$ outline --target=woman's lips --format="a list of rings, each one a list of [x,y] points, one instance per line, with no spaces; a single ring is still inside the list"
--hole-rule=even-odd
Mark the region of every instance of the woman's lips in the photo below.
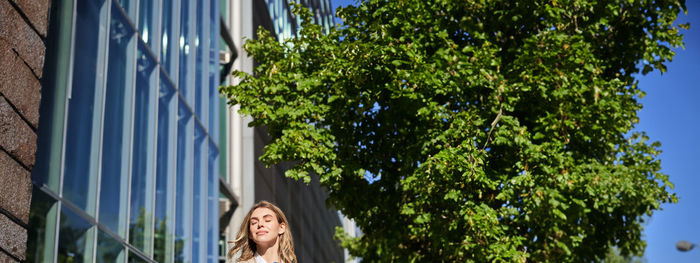
[[[268,233],[268,231],[257,231],[256,234],[258,236],[264,235]]]

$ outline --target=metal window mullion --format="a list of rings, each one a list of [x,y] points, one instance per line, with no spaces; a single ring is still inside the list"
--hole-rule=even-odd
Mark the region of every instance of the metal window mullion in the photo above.
[[[55,221],[56,219],[56,226],[54,236],[54,245],[53,258],[53,262],[58,262],[57,259],[57,255],[58,243],[60,231],[60,221],[61,209],[62,205],[61,201],[57,201],[57,211]]]
[[[197,38],[197,28],[199,16],[197,11],[198,5],[197,0],[190,0],[190,24],[191,26],[188,34],[190,46],[190,53],[188,61],[188,69],[190,69],[188,73],[191,77],[189,80],[190,87],[187,96],[192,100],[186,100],[191,111],[191,122],[189,130],[190,133],[187,142],[191,148],[191,159],[188,180],[190,182],[189,187],[189,195],[186,200],[189,204],[189,217],[191,225],[188,230],[188,235],[190,240],[189,245],[186,249],[188,249],[189,258],[191,262],[199,262],[194,257],[193,251],[194,245],[194,218],[195,214],[194,185],[195,175],[194,164],[196,156],[194,156],[194,150],[196,137],[195,132],[195,127],[197,124],[195,120],[197,118],[196,111],[196,105],[197,101],[196,96],[197,81],[196,70],[196,66],[198,53]]]
[[[166,241],[168,241],[171,248],[168,252],[169,252],[165,259],[174,259],[176,234],[177,217],[176,217],[178,208],[176,200],[177,188],[177,174],[178,170],[177,168],[178,160],[177,155],[178,147],[177,138],[179,130],[178,127],[179,96],[177,96],[179,93],[179,80],[179,63],[180,59],[179,52],[180,21],[181,5],[181,0],[175,0],[174,3],[170,16],[172,20],[170,26],[173,30],[171,38],[176,42],[175,47],[177,47],[174,55],[170,54],[171,67],[173,68],[173,76],[170,76],[173,90],[172,100],[174,100],[171,115],[172,119],[175,124],[174,135],[175,140],[173,152],[174,152],[174,162],[171,164],[174,172],[175,178],[172,178],[173,183],[170,189],[173,197],[171,201],[172,208],[169,212],[172,219],[172,223],[169,227],[171,237],[169,241],[166,236]],[[170,68],[165,70],[169,72]]]
[[[186,126],[185,139],[186,144],[185,149],[189,150],[189,156],[186,152],[185,160],[186,166],[185,177],[184,179],[187,183],[184,189],[185,197],[184,195],[183,201],[186,212],[184,217],[188,217],[190,225],[186,230],[185,234],[189,239],[189,241],[185,243],[189,245],[184,247],[186,257],[188,254],[191,262],[193,259],[193,255],[192,251],[193,243],[193,232],[194,196],[194,123],[194,112],[192,111],[189,113],[191,114],[189,122]],[[189,149],[186,147],[190,145]]]
[[[209,90],[209,84],[210,60],[212,40],[211,39],[211,25],[209,17],[207,14],[211,15],[211,0],[203,0],[202,15],[201,22],[203,23],[202,28],[202,39],[200,44],[202,45],[201,64],[202,69],[200,73],[201,74],[202,82],[200,87],[202,96],[201,102],[203,102],[201,106],[203,124],[204,130],[208,132],[210,122],[209,111],[209,101],[210,97]]]
[[[132,76],[132,84],[129,88],[133,89],[130,104],[130,111],[131,115],[130,122],[130,130],[128,166],[127,195],[126,223],[125,236],[125,242],[129,244],[125,258],[127,263],[129,260],[129,253],[133,253],[135,247],[130,245],[130,218],[132,193],[131,195],[132,188],[133,172],[132,173],[133,165],[133,149],[134,133],[135,111],[136,82],[138,67],[138,50],[140,35],[138,28],[138,22],[139,14],[138,12],[139,4],[138,0],[134,0],[134,17],[130,18],[134,20],[135,39],[133,50],[134,54]]]
[[[90,164],[89,169],[92,174],[97,174],[98,179],[99,181],[101,147],[100,143],[94,143],[95,140],[101,142],[103,126],[105,93],[104,91],[107,80],[107,62],[109,54],[109,32],[111,12],[111,4],[108,2],[102,3],[108,6],[103,6],[104,10],[104,17],[100,15],[100,23],[106,23],[106,30],[98,30],[98,51],[97,64],[101,67],[97,69],[98,77],[96,85],[94,102],[99,102],[99,104],[94,104],[94,109],[99,110],[99,119],[94,114],[92,118],[93,122],[92,125],[93,127],[92,134],[97,136],[91,137],[91,151],[96,150],[98,156],[91,156],[89,160]],[[95,217],[95,214],[98,213],[96,203],[90,207],[89,201],[86,213],[90,214],[90,208],[94,209],[92,216]],[[95,186],[95,194],[97,194],[97,186]],[[90,191],[88,191],[88,199],[90,196]],[[100,50],[101,46],[105,49]],[[101,71],[101,76],[98,75]],[[97,124],[94,122],[100,122]]]
[[[196,156],[194,156],[194,152],[196,145],[196,131],[195,131],[197,123],[194,121],[196,116],[195,112],[193,110],[191,113],[191,119],[189,139],[188,143],[191,148],[191,156],[190,169],[188,169],[190,173],[188,178],[190,183],[189,192],[189,197],[187,201],[189,202],[190,218],[190,222],[192,225],[189,229],[190,244],[189,249],[190,260],[194,262],[194,256],[193,252],[194,242],[194,225],[195,203],[194,192],[195,169],[194,164]],[[192,94],[194,102],[194,91]],[[196,62],[194,58],[192,62]]]
[[[72,90],[73,70],[74,65],[75,31],[76,15],[77,9],[77,5],[73,5],[73,13],[71,29],[71,39],[69,61],[69,66],[67,82],[67,89],[64,104],[64,112],[68,113],[69,104],[69,100],[72,94]],[[65,144],[66,136],[66,131],[68,124],[67,119],[64,115],[63,122],[63,126],[62,147],[61,152],[59,178],[60,176],[58,193],[61,197],[63,194],[64,173],[65,165],[64,161],[65,159],[66,142]]]
[[[187,194],[184,199],[184,202],[187,203],[186,207],[187,213],[185,215],[189,219],[190,226],[187,228],[186,235],[189,239],[188,246],[185,247],[186,251],[185,255],[189,255],[189,260],[194,262],[194,257],[192,249],[194,244],[193,240],[194,238],[194,198],[194,166],[195,128],[195,122],[194,120],[196,116],[194,111],[190,111],[190,119],[188,122],[186,129],[186,143],[189,147],[189,155],[185,157],[185,162],[190,165],[187,168],[185,179],[188,183],[184,189]],[[192,95],[194,98],[194,94],[192,91]]]
[[[152,175],[153,185],[151,200],[152,213],[151,228],[153,230],[150,237],[151,241],[150,244],[151,258],[154,258],[155,254],[155,223],[156,200],[157,178],[158,166],[157,168],[158,148],[159,108],[160,91],[161,71],[163,70],[161,62],[162,60],[160,56],[162,54],[161,50],[162,46],[162,1],[157,1],[154,6],[157,14],[154,22],[152,26],[154,35],[152,43],[156,43],[153,48],[155,57],[156,65],[154,72],[156,78],[154,90],[154,105],[155,109],[154,114],[154,118],[155,124],[153,137],[154,145],[153,158],[154,162]]]
[[[64,103],[64,113],[67,114],[69,105],[69,99],[72,93],[72,86],[75,49],[75,28],[77,12],[77,5],[73,1],[72,10],[71,26],[70,30],[71,32],[69,53],[68,57],[69,61],[68,73],[66,84],[66,93]],[[62,198],[63,192],[64,172],[65,166],[64,159],[65,161],[66,139],[66,131],[68,123],[67,119],[64,115],[63,122],[63,129],[60,160],[59,178],[58,196]],[[60,218],[62,205],[62,201],[57,200],[57,210],[54,237],[53,262],[57,262],[58,256],[58,247],[60,231]]]
[[[139,25],[140,11],[140,0],[131,0],[134,4],[134,17],[132,18],[134,21],[135,31],[138,32],[139,36],[138,38],[140,39]]]
[[[126,95],[123,102],[125,106],[122,110],[122,114],[129,117],[122,117],[122,151],[119,153],[121,158],[121,172],[119,180],[120,187],[119,195],[121,199],[123,193],[124,198],[119,202],[120,209],[124,214],[119,214],[117,234],[122,239],[124,245],[122,263],[126,263],[128,256],[128,250],[126,245],[130,245],[128,241],[130,210],[130,203],[131,195],[130,191],[131,181],[131,161],[132,152],[134,113],[133,107],[135,94],[135,86],[137,66],[135,64],[138,60],[137,52],[138,46],[138,42],[137,35],[135,34],[130,37],[131,52],[127,51],[127,57],[125,65],[125,69],[126,79],[129,80],[129,73],[131,73],[131,85],[127,84],[124,87]],[[127,113],[127,106],[129,108]]]
[[[129,117],[122,117],[122,150],[120,153],[121,159],[120,190],[120,198],[123,192],[126,200],[121,200],[126,204],[120,204],[125,210],[126,217],[119,215],[123,218],[119,222],[124,225],[117,230],[122,232],[127,244],[128,242],[130,203],[130,192],[129,188],[131,184],[131,156],[133,151],[132,147],[134,118],[134,99],[136,95],[135,90],[136,74],[138,59],[137,53],[138,47],[138,35],[134,33],[129,39],[131,51],[126,50],[127,57],[125,65],[125,78],[132,83],[125,83],[124,89],[126,95],[123,102],[125,106],[121,113]],[[128,13],[122,12],[128,23]],[[127,259],[125,254],[124,260]],[[127,112],[126,107],[129,107]],[[123,139],[126,135],[126,140]],[[134,32],[137,32],[135,28]]]
[[[130,109],[130,115],[129,124],[130,128],[128,145],[129,149],[127,159],[127,183],[126,188],[127,190],[126,199],[127,204],[125,221],[126,220],[125,232],[124,236],[127,243],[129,242],[129,232],[131,205],[131,194],[133,159],[134,121],[135,101],[136,91],[135,93],[136,80],[136,72],[138,68],[138,39],[136,39],[132,48],[133,56],[131,62],[132,69],[130,73],[132,74],[131,78],[132,82],[130,86],[126,88],[132,89],[131,96],[129,103]],[[136,34],[135,38],[139,38]],[[128,258],[128,255],[124,258]]]
[[[177,95],[176,90],[173,90],[174,94],[172,96],[174,106],[174,112],[170,112],[171,116],[175,122],[175,126],[174,135],[175,138],[174,149],[171,151],[174,152],[174,162],[171,164],[174,172],[172,174],[176,176],[173,180],[172,187],[168,190],[171,190],[173,195],[172,201],[172,210],[170,211],[172,220],[172,224],[170,226],[170,232],[172,236],[172,243],[168,245],[170,245],[172,249],[169,250],[170,255],[169,259],[174,259],[174,245],[176,238],[176,228],[177,220],[176,216],[177,212],[177,204],[176,200],[177,196],[175,196],[177,193],[177,175],[178,171],[177,166],[178,160],[177,156],[178,148],[177,138],[179,130],[178,124],[179,97],[175,96]],[[165,259],[168,259],[167,255]]]
[[[199,179],[202,181],[203,185],[202,189],[204,190],[201,196],[203,197],[201,202],[204,206],[204,212],[201,216],[204,220],[203,224],[205,228],[202,235],[204,238],[199,237],[202,239],[200,247],[204,247],[204,257],[206,262],[209,254],[208,243],[209,242],[208,231],[210,226],[209,221],[209,188],[208,190],[209,172],[209,137],[205,137],[202,142],[204,145],[204,165],[203,163],[204,171],[203,176]]]
[[[207,180],[203,179],[208,178],[207,173],[207,169],[208,163],[206,162],[207,152],[206,154],[207,149],[206,145],[208,144],[207,136],[204,134],[201,136],[205,136],[201,140],[201,145],[198,146],[200,154],[199,157],[200,166],[199,169],[199,178],[195,178],[199,181],[199,205],[201,206],[199,209],[199,220],[200,224],[199,239],[199,258],[201,259],[204,254],[205,260],[208,253],[206,248],[207,240],[206,236],[208,223],[206,218],[208,218],[207,213],[207,199],[209,196],[207,193]]]
[[[157,208],[156,205],[156,195],[158,171],[158,140],[159,118],[160,88],[160,78],[164,69],[162,65],[162,31],[163,33],[162,24],[162,1],[157,1],[156,5],[156,14],[153,29],[155,37],[154,37],[152,42],[156,43],[153,49],[156,51],[152,52],[156,55],[156,65],[155,72],[156,76],[155,95],[154,93],[155,101],[154,105],[155,107],[154,147],[154,160],[155,164],[153,170],[153,178],[152,205],[153,210],[152,223],[153,234],[151,236],[151,257],[155,258],[155,229],[156,219],[155,212]],[[167,230],[163,237],[167,241]],[[166,206],[166,216],[167,214],[167,204]],[[167,179],[166,181],[166,189],[167,187]],[[167,189],[166,191],[166,199],[167,197]]]
[[[152,26],[154,31],[154,38],[153,43],[157,40],[157,44],[152,48],[154,52],[152,52],[156,55],[155,59],[158,65],[162,67],[162,62],[161,64],[162,58],[160,57],[162,54],[162,34],[163,30],[162,25],[162,1],[158,0],[156,4],[155,3],[156,9],[156,13],[154,25]]]
[[[104,127],[104,123],[106,91],[109,57],[109,49],[110,47],[109,38],[111,27],[111,8],[112,4],[108,2],[105,2],[106,8],[106,17],[105,19],[106,29],[103,36],[105,39],[103,58],[104,63],[97,63],[102,66],[102,85],[95,87],[102,90],[101,94],[100,113],[100,127],[98,131],[99,141],[97,148],[96,172],[97,180],[95,184],[95,192],[96,196],[94,197],[95,203],[93,216],[98,223],[99,219],[100,197],[101,185],[101,179],[102,147],[102,143],[104,139],[104,135],[103,131]],[[99,232],[95,226],[95,230],[93,236],[92,259],[95,260],[96,256],[98,233]]]
[[[153,143],[153,151],[152,156],[155,164],[153,165],[152,172],[152,176],[151,180],[153,180],[151,195],[151,206],[152,210],[151,223],[152,234],[150,236],[150,244],[151,258],[153,258],[155,254],[154,248],[155,238],[155,213],[156,209],[155,204],[157,184],[157,173],[158,141],[158,129],[159,123],[158,119],[159,109],[159,84],[161,72],[160,68],[160,64],[156,64],[156,67],[154,68],[155,80],[155,92],[153,98],[153,103],[155,108],[154,113],[154,118],[155,126],[154,124]]]
[[[177,92],[179,89],[179,47],[180,39],[179,41],[180,31],[180,23],[181,1],[175,0],[170,14],[168,14],[172,20],[170,25],[174,31],[171,36],[175,42],[176,51],[174,55],[171,54],[170,60],[171,62],[171,66],[174,70],[170,73],[170,68],[166,69],[173,85],[173,87]],[[169,46],[169,50],[171,50]]]
[[[189,238],[188,246],[185,247],[186,251],[185,255],[189,255],[189,260],[196,263],[193,252],[194,242],[194,220],[195,213],[194,208],[194,164],[195,158],[194,154],[195,140],[196,136],[195,134],[196,118],[197,118],[195,106],[197,102],[196,97],[196,61],[198,53],[197,40],[197,26],[198,22],[197,1],[191,0],[189,3],[189,21],[188,40],[190,53],[186,62],[187,72],[189,76],[187,86],[189,84],[188,93],[185,97],[185,102],[189,109],[191,115],[187,129],[190,134],[187,134],[186,143],[191,147],[188,173],[184,180],[189,182],[185,190],[188,194],[184,200],[188,203],[187,207],[189,211],[186,215],[190,220],[190,227],[188,227],[187,235]]]
[[[189,84],[188,94],[186,94],[186,100],[185,100],[190,108],[193,117],[197,117],[196,112],[196,61],[198,53],[197,46],[197,25],[198,19],[197,4],[197,0],[191,0],[190,3],[189,15],[190,19],[190,26],[188,32],[189,46],[188,44],[190,53],[187,57],[188,69],[189,69],[187,74],[190,76],[188,86]]]

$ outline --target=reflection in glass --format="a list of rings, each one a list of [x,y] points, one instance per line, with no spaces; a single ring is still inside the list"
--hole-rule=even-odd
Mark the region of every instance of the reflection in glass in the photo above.
[[[226,25],[230,30],[231,26],[229,23],[228,5],[227,4],[228,0],[219,0],[219,4],[216,8],[220,10],[221,15],[220,13],[221,19],[222,17]],[[212,38],[213,40],[219,38],[219,41],[218,41],[220,48],[221,51],[228,52],[229,50],[223,38],[218,35],[219,34],[217,31],[217,36]],[[219,23],[214,23],[217,25],[212,25],[213,28],[215,26],[218,27],[221,25]],[[215,19],[219,19],[217,15]],[[222,68],[221,64],[219,67]],[[218,60],[218,56],[217,54],[217,58]]]
[[[138,47],[134,111],[133,146],[130,216],[130,228],[129,241],[137,248],[146,253],[150,252],[151,247],[153,206],[154,173],[155,123],[155,117],[157,89],[155,82],[157,75],[155,69],[156,63],[140,40]]]
[[[219,179],[218,163],[219,161],[218,152],[213,143],[209,140],[208,171],[208,178],[207,195],[208,211],[207,215],[209,221],[207,225],[207,241],[208,253],[207,262],[213,263],[217,262],[218,258],[219,224],[218,220],[219,214],[218,200],[219,192]]]
[[[291,13],[288,11],[290,10],[286,2],[287,1],[275,0],[266,0],[268,7],[268,11],[273,23],[274,33],[278,36],[278,40],[282,43],[286,39],[295,36],[296,32],[296,24],[294,19],[290,17]]]
[[[177,80],[177,70],[178,50],[179,40],[178,42],[180,14],[175,11],[179,9],[180,1],[170,1],[166,0],[162,2],[162,22],[161,53],[160,57],[161,63],[170,77],[175,81]]]
[[[123,245],[113,238],[102,231],[98,231],[98,238],[96,256],[96,262],[100,263],[123,262],[125,254],[123,247]]]
[[[130,263],[147,263],[148,261],[142,258],[137,254],[135,253],[131,253],[131,250],[129,254],[128,261]]]
[[[74,61],[72,88],[68,96],[68,110],[65,149],[63,192],[63,196],[81,209],[92,215],[94,214],[96,195],[97,156],[98,156],[102,93],[103,82],[101,69],[104,64],[103,55],[105,47],[100,45],[104,39],[103,32],[100,27],[101,23],[106,23],[106,11],[108,6],[104,0],[78,0],[76,4],[75,40]]]
[[[53,260],[54,256],[54,243],[55,239],[57,218],[56,219],[58,205],[56,200],[51,197],[35,186],[33,186],[29,217],[30,227],[28,230],[28,238],[26,254],[27,262],[49,262]]]
[[[195,114],[203,125],[206,127],[208,126],[208,108],[209,90],[208,86],[209,64],[210,43],[209,38],[210,34],[209,29],[210,27],[208,22],[210,18],[210,13],[209,4],[211,0],[197,0],[197,9],[196,38],[195,43],[197,51],[196,50],[195,77],[195,101],[194,106],[195,110]]]
[[[131,112],[131,103],[133,79],[133,58],[134,32],[128,22],[119,9],[113,6],[110,26],[109,51],[106,96],[105,102],[104,129],[102,145],[102,166],[100,194],[100,206],[99,221],[116,233],[124,237],[126,233],[126,222],[128,171],[130,148]]]
[[[65,205],[61,205],[61,211],[59,237],[58,244],[58,262],[92,262],[91,257],[92,259],[93,232],[90,224],[82,218],[69,209]]]
[[[181,98],[178,105],[177,155],[176,208],[176,218],[174,254],[174,262],[187,262],[191,261],[192,210],[192,188],[193,142],[194,142],[192,113]]]
[[[194,199],[193,204],[193,209],[194,213],[193,220],[193,243],[192,247],[193,253],[193,260],[200,262],[204,261],[206,253],[205,249],[206,241],[206,230],[204,227],[206,223],[205,219],[207,206],[206,205],[206,167],[206,134],[198,122],[195,126],[194,159],[194,182],[193,186],[194,190],[193,195]]]
[[[209,97],[208,101],[209,109],[209,115],[208,132],[217,145],[219,142],[219,104],[220,98],[218,88],[220,82],[219,61],[219,42],[220,26],[218,13],[219,7],[219,0],[211,0],[210,14],[209,18],[210,30],[209,64],[208,81]]]
[[[59,26],[69,45],[56,59],[65,58],[58,64],[65,65],[65,94],[56,92],[53,109],[65,109],[47,134],[61,134],[48,142],[57,145],[56,166],[44,177],[36,176],[38,183],[55,182],[56,194],[45,188],[34,188],[28,233],[27,258],[30,262],[174,262],[216,262],[218,234],[218,139],[207,135],[219,136],[219,100],[217,87],[219,83],[219,0],[170,1],[166,0],[70,0],[71,12]],[[63,198],[59,203],[47,192]],[[49,69],[56,72],[46,75],[57,74],[63,70]]]
[[[194,86],[194,54],[195,50],[194,37],[195,7],[196,1],[183,1],[180,7],[180,20],[179,45],[179,83],[178,87],[180,92],[184,97],[188,104],[193,105],[193,95],[191,90]]]
[[[48,22],[50,32],[45,38],[46,47],[43,73],[41,83],[41,99],[39,103],[39,126],[37,130],[35,165],[32,171],[32,182],[36,185],[45,185],[55,193],[59,193],[59,189],[61,177],[63,160],[62,154],[63,150],[64,127],[66,114],[66,101],[71,59],[70,59],[72,35],[72,21],[75,1],[58,1],[51,1],[51,15]]]
[[[170,252],[173,247],[169,245],[172,240],[172,222],[174,189],[175,159],[176,139],[175,132],[177,128],[177,124],[175,118],[177,113],[176,110],[175,90],[169,80],[162,73],[159,90],[158,117],[156,175],[155,213],[154,240],[154,259],[159,262],[170,262]]]
[[[157,55],[159,51],[158,49],[160,44],[159,39],[157,35],[158,24],[158,14],[159,0],[139,0],[139,13],[138,28],[142,41],[146,43],[153,52]]]
[[[131,20],[132,21],[136,21],[136,14],[135,16],[136,10],[136,4],[138,0],[117,0],[117,1],[122,8],[128,15]]]

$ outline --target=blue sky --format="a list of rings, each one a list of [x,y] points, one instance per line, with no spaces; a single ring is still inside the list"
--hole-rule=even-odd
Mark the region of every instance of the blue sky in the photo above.
[[[648,94],[640,101],[645,107],[639,112],[640,122],[635,129],[645,131],[652,140],[661,142],[661,151],[662,171],[670,176],[670,180],[676,185],[674,191],[680,199],[677,204],[664,205],[662,211],[656,211],[646,224],[644,237],[648,245],[644,256],[649,263],[664,262],[700,262],[700,246],[689,252],[680,252],[675,249],[675,243],[680,240],[686,240],[700,245],[700,177],[695,167],[700,164],[700,0],[687,0],[688,15],[680,14],[678,23],[690,22],[691,26],[690,30],[684,30],[686,49],[676,48],[676,58],[668,65],[668,71],[662,75],[656,71],[644,76],[638,76],[639,86]],[[355,0],[331,0],[333,8],[354,4]]]
[[[687,0],[688,15],[681,14],[677,21],[681,23],[690,22],[691,26],[690,30],[684,30],[686,49],[676,48],[676,57],[668,66],[667,72],[663,74],[655,72],[638,77],[639,87],[648,94],[640,101],[645,107],[639,112],[640,122],[637,126],[638,130],[645,131],[652,140],[660,141],[662,153],[660,157],[662,164],[662,171],[669,175],[679,199],[677,204],[664,205],[662,211],[657,211],[645,227],[645,239],[648,245],[645,256],[649,263],[662,262],[700,262],[700,247],[688,252],[678,252],[675,248],[675,243],[680,240],[686,240],[700,245],[700,177],[696,168],[700,161],[700,0]]]

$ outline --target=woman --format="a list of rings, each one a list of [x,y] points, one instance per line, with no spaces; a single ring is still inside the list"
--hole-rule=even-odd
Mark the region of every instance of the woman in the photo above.
[[[229,250],[227,257],[230,263],[232,262],[233,256],[240,251],[241,253],[236,262],[252,263],[296,263],[297,260],[295,255],[293,242],[291,233],[288,227],[288,222],[285,215],[278,207],[267,201],[260,201],[251,208],[240,227],[232,249]]]

